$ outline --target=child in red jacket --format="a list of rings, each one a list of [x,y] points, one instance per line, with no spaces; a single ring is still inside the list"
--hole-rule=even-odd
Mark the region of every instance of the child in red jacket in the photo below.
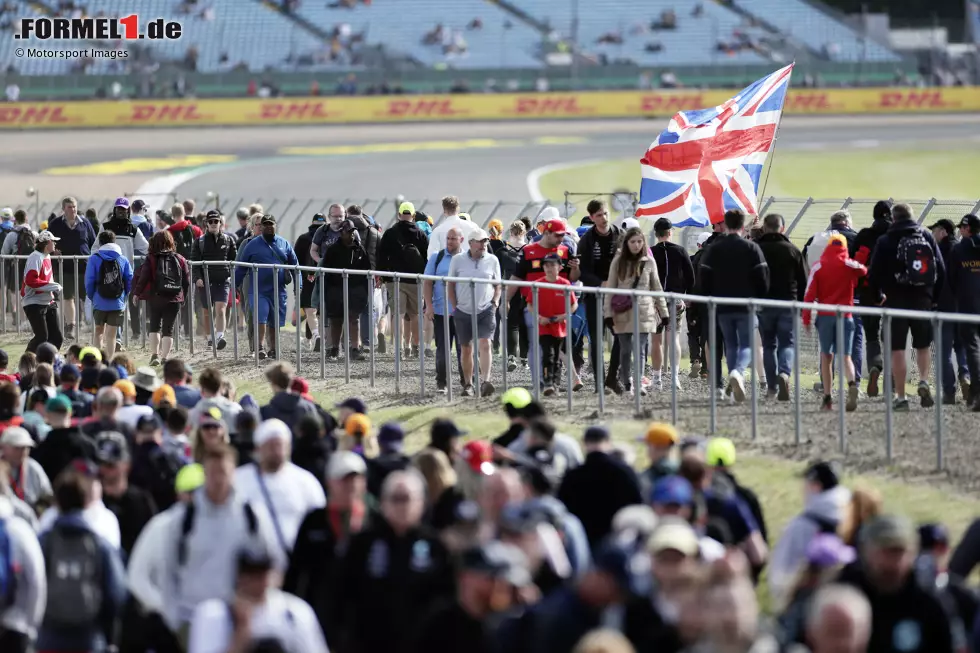
[[[549,396],[555,395],[559,380],[559,354],[567,336],[567,321],[577,309],[577,300],[574,293],[570,293],[570,314],[565,309],[565,293],[555,289],[539,289],[536,304],[532,304],[532,314],[537,317],[538,323],[539,344],[541,352],[543,375],[544,395]],[[570,285],[569,281],[559,276],[564,261],[556,254],[548,254],[541,262],[545,276],[542,282],[559,285]]]
[[[849,257],[845,237],[837,233],[830,238],[818,263],[812,267],[804,302],[853,307],[855,289],[859,279],[867,275],[867,268]],[[824,391],[822,410],[832,410],[832,366],[837,346],[837,313],[832,311],[818,311],[816,323],[821,353],[820,368]],[[858,388],[855,382],[855,371],[851,355],[855,328],[853,313],[841,311],[841,318],[844,324],[843,353],[845,357],[845,373],[848,383],[848,389],[845,409],[849,412],[856,410],[858,397]],[[811,328],[811,311],[803,310],[803,322],[808,332]]]

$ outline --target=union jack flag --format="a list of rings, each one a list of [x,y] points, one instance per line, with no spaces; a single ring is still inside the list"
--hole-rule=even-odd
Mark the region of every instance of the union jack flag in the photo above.
[[[668,217],[675,226],[704,226],[722,221],[726,210],[738,208],[750,215],[757,214],[757,193],[763,167],[774,141],[793,67],[792,64],[757,81],[720,106],[709,109],[678,112],[650,147],[641,162],[642,178],[637,216],[655,218]]]

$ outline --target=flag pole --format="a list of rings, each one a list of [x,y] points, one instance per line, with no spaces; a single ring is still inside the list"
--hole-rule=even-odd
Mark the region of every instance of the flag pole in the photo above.
[[[776,148],[778,144],[778,133],[781,126],[783,112],[781,109],[779,119],[774,133],[773,144],[767,160],[768,166],[761,190],[756,199],[760,206],[765,194],[765,190],[767,187],[773,164]],[[787,87],[789,84],[789,80],[787,80]],[[795,67],[795,60],[792,65]],[[763,216],[757,216],[761,219]]]

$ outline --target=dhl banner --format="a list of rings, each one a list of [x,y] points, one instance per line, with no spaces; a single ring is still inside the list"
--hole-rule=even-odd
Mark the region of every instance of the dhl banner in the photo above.
[[[0,103],[0,129],[98,127],[212,126],[290,124],[395,123],[399,122],[656,117],[672,116],[675,112],[719,105],[731,96],[730,90],[673,90],[518,94],[428,95],[413,96],[250,99],[48,102]],[[790,90],[783,110],[789,114],[815,114],[820,115],[980,111],[980,88],[957,88],[922,89],[894,88],[818,90]]]

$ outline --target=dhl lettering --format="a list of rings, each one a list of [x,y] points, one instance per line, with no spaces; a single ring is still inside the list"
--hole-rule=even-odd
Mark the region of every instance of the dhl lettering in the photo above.
[[[331,115],[327,112],[325,100],[315,102],[295,102],[263,104],[261,108],[260,117],[263,120],[281,120],[327,118]]]
[[[948,103],[944,100],[942,91],[912,91],[906,92],[898,91],[882,92],[880,99],[881,108],[896,109],[933,108],[944,108],[953,107],[957,103]]]
[[[578,97],[566,97],[526,98],[518,98],[514,113],[518,115],[580,115],[587,112],[578,105]]]
[[[134,104],[130,118],[131,122],[188,122],[204,120],[206,116],[199,114],[197,104],[160,105]]]
[[[784,110],[795,111],[820,111],[829,110],[836,107],[830,103],[827,93],[789,93],[786,98]]]
[[[0,124],[15,124],[19,125],[38,124],[53,124],[68,123],[72,121],[63,113],[63,106],[28,106],[22,107],[10,106],[0,107]]]
[[[452,100],[446,99],[444,100],[396,100],[390,102],[386,115],[394,117],[445,116],[450,116],[459,114],[464,112],[454,109]]]
[[[695,95],[644,95],[641,100],[640,112],[673,112],[699,109],[706,106],[700,94]]]

